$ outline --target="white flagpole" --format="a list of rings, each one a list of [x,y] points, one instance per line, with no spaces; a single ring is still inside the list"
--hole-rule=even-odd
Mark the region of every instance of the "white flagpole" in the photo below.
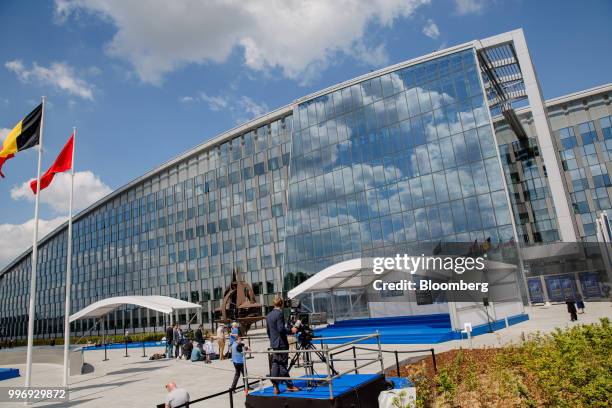
[[[69,359],[70,335],[70,322],[71,298],[71,278],[72,272],[71,268],[72,260],[72,223],[73,201],[74,177],[74,157],[76,138],[76,127],[73,127],[73,132],[72,136],[73,140],[72,153],[71,180],[71,186],[69,202],[68,235],[67,262],[65,304],[64,339],[64,363],[63,386],[68,388],[69,370],[70,372]]]
[[[35,199],[35,212],[34,227],[32,249],[31,272],[29,300],[28,323],[27,353],[25,387],[30,387],[31,383],[32,361],[32,354],[34,333],[35,311],[36,298],[37,258],[38,225],[39,213],[40,180],[42,159],[44,126],[45,108],[45,103],[46,97],[42,96],[42,108],[40,129],[38,157],[37,178],[37,193]]]

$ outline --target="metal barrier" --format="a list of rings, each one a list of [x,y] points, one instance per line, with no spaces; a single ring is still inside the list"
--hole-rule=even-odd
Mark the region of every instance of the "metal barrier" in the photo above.
[[[293,350],[274,350],[258,351],[248,350],[244,354],[265,354],[269,358],[274,354],[282,353],[293,354],[301,354],[317,352],[323,352],[326,361],[312,361],[312,363],[326,364],[327,374],[323,377],[316,376],[288,377],[273,377],[269,375],[261,376],[248,374],[247,363],[247,357],[244,362],[243,385],[203,397],[175,408],[184,408],[196,403],[221,396],[229,393],[229,406],[233,408],[233,391],[247,388],[247,394],[250,387],[265,380],[277,380],[281,381],[294,380],[324,382],[328,383],[330,400],[333,396],[333,380],[345,374],[354,372],[358,374],[360,369],[379,361],[381,366],[381,373],[385,371],[382,353],[393,353],[395,357],[395,364],[398,376],[400,376],[400,369],[399,354],[431,353],[434,372],[438,373],[434,349],[408,350],[404,351],[394,350],[382,350],[379,335],[378,331],[374,334],[363,336],[341,336],[316,338],[322,346],[320,350],[307,349]],[[334,363],[343,361],[353,361],[353,367],[342,372],[336,372]],[[345,343],[330,348],[324,344],[324,340],[337,340],[340,339],[354,339]],[[361,347],[354,345],[373,338],[377,338],[377,348]],[[376,358],[358,358],[357,350],[376,353]],[[340,359],[334,357],[352,350],[352,358]],[[158,404],[156,408],[163,408],[165,404]],[[358,361],[366,361],[360,365]],[[249,378],[256,381],[249,382]],[[345,347],[345,349],[332,352]]]
[[[337,336],[331,337],[315,338],[322,343],[326,340],[353,339],[345,343],[329,348],[325,343],[321,350],[313,349],[277,350],[255,351],[249,352],[252,354],[265,354],[269,356],[276,354],[299,354],[322,353],[325,358],[320,361],[310,360],[312,364],[317,363],[325,364],[327,373],[326,376],[315,376],[311,373],[300,377],[277,377],[269,375],[262,376],[258,375],[249,375],[245,358],[243,379],[246,385],[249,379],[254,379],[260,381],[266,380],[289,381],[297,380],[323,382],[328,384],[330,399],[333,399],[333,380],[345,374],[353,372],[359,373],[357,370],[380,361],[381,369],[384,372],[384,367],[379,332],[369,335]],[[376,358],[369,358],[358,359],[355,355],[354,363],[354,367],[341,372],[336,370],[331,366],[332,362],[332,357],[331,352],[340,348],[349,346],[373,338],[377,339],[378,350]],[[361,364],[357,364],[357,361],[366,361]]]
[[[435,352],[433,348],[429,349],[413,350],[400,351],[402,350],[379,350],[383,353],[393,353],[395,357],[395,363],[396,367],[397,375],[400,376],[400,369],[399,354],[405,354],[422,353],[426,352],[431,353],[434,372],[437,373],[437,366],[436,361]],[[353,359],[341,360],[333,358],[332,361],[348,361],[356,359],[356,350],[377,351],[376,349],[372,349],[363,347],[352,346],[352,347],[335,353],[331,353],[331,357],[336,355],[344,353],[348,351],[353,351]]]

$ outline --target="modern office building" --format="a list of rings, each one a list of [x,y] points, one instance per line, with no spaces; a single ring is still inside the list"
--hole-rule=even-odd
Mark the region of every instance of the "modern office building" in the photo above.
[[[600,211],[610,207],[609,151],[612,147],[610,85],[544,102],[522,30],[459,45],[373,72],[312,94],[215,137],[138,178],[78,214],[74,219],[72,308],[74,312],[98,300],[117,295],[168,295],[204,305],[195,321],[208,323],[236,269],[251,283],[262,304],[269,304],[273,294],[290,289],[327,267],[355,258],[403,253],[417,244],[429,242],[486,243],[497,248],[516,248],[524,301],[564,300],[565,293],[581,293],[588,298],[601,298],[607,277],[602,261],[589,257],[577,242],[597,240],[595,220]],[[67,233],[65,224],[40,241],[35,331],[38,337],[63,332]],[[5,338],[26,336],[31,249],[18,257],[0,272],[0,327]],[[108,315],[108,328],[119,330],[127,327],[151,329],[163,325],[162,315],[146,310],[127,308]],[[357,287],[337,293],[335,319],[368,316],[368,302]],[[313,294],[311,308],[326,308],[328,294]],[[73,331],[84,334],[95,322],[76,321]],[[193,318],[187,313],[176,317],[182,324]]]

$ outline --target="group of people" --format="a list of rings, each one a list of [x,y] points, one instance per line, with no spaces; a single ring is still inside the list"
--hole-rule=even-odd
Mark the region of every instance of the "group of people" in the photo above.
[[[217,358],[223,360],[230,357],[233,353],[232,347],[239,337],[240,333],[238,322],[233,322],[229,330],[229,343],[226,350],[226,345],[228,337],[228,330],[225,324],[221,323],[218,327],[216,332],[216,336],[206,336],[201,324],[194,333],[193,340],[185,334],[178,324],[168,327],[164,339],[166,343],[166,358],[187,359],[194,361],[204,360],[206,363],[210,363],[212,359]],[[217,342],[218,352],[215,352],[213,341]]]
[[[270,342],[270,348],[278,353],[272,353],[271,375],[274,393],[279,395],[280,391],[279,385],[284,382],[288,392],[300,391],[289,379],[283,381],[278,378],[289,377],[288,367],[289,353],[288,355],[289,345],[288,336],[297,333],[297,328],[286,324],[282,309],[284,302],[278,295],[273,302],[274,308],[266,317],[267,334]],[[235,370],[234,378],[230,387],[231,392],[235,392],[240,376],[244,376],[244,354],[249,351],[249,347],[243,343],[238,324],[233,323],[229,333],[229,343],[228,352],[225,354],[226,328],[224,324],[219,325],[216,332],[216,338],[219,349],[219,359],[224,359],[230,356]],[[172,408],[189,401],[189,395],[186,390],[177,387],[172,381],[165,386],[168,391],[166,402],[166,408]],[[167,329],[166,337],[169,345],[168,354],[172,351],[172,344],[176,343],[175,339],[180,339],[180,328],[176,325]],[[204,339],[201,325],[195,333],[195,340],[198,346],[191,351],[192,361]]]
[[[183,356],[193,362],[203,360],[207,363],[211,363],[211,357],[216,354],[210,338],[206,338],[201,325],[197,329],[194,336],[194,341],[186,337],[178,325],[167,327],[166,334],[166,342],[167,346],[166,353],[168,358],[180,358]],[[226,336],[226,325],[220,324],[217,329],[216,338],[218,345],[218,353],[220,361],[230,357],[235,369],[235,374],[230,389],[234,393],[241,375],[244,376],[244,353],[248,351],[249,347],[243,343],[238,324],[234,321],[229,332],[229,343],[227,351],[225,350]],[[173,381],[165,385],[168,392],[166,400],[166,408],[176,407],[189,402],[189,394],[185,389],[178,387]]]

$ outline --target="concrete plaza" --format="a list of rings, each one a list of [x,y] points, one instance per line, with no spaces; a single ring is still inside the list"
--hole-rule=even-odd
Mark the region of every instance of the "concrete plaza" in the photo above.
[[[124,349],[108,350],[108,361],[103,361],[104,351],[85,351],[85,362],[95,367],[91,374],[72,376],[70,383],[70,403],[40,402],[32,405],[36,407],[135,407],[154,407],[165,400],[164,384],[172,380],[189,391],[192,400],[227,389],[231,383],[234,373],[231,361],[215,361],[211,364],[172,359],[152,361],[142,357],[142,349],[129,349],[127,359]],[[547,332],[577,324],[596,323],[603,317],[612,318],[612,304],[607,302],[586,304],[586,314],[579,314],[579,320],[575,323],[570,322],[565,304],[548,307],[529,307],[526,311],[531,319],[494,333],[474,337],[472,341],[472,347],[496,346],[519,341],[525,335],[539,331]],[[50,364],[35,364],[33,369],[32,386],[60,386],[62,377],[62,366]],[[382,345],[385,350],[414,350],[434,347],[436,353],[470,345],[466,339],[431,345]],[[248,362],[249,373],[266,375],[267,370],[266,355],[258,354]],[[205,407],[229,407],[229,400],[227,394],[195,405]],[[0,382],[0,387],[23,386],[24,376]],[[234,393],[234,406],[244,407],[244,392]],[[253,350],[265,350],[268,342],[262,339],[252,342]],[[386,354],[384,362],[386,368],[393,367],[395,362],[392,354]],[[380,364],[372,364],[360,372],[380,372]],[[336,369],[352,366],[351,362],[336,363]],[[23,403],[16,404],[0,403],[4,407],[22,407]],[[147,356],[163,349],[147,348]],[[25,371],[25,364],[13,366],[20,369],[22,376]],[[302,375],[301,369],[295,369],[291,375]],[[324,373],[324,366],[319,366],[320,373]]]

